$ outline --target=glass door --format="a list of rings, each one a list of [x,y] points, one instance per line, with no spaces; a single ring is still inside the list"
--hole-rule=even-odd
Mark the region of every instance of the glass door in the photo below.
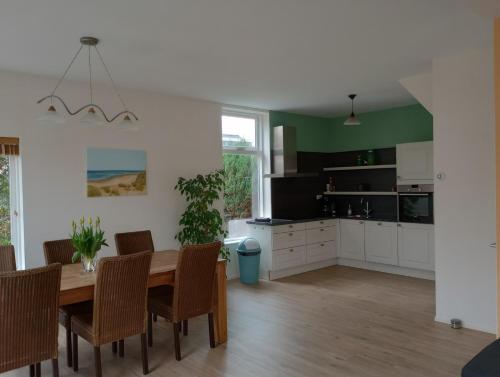
[[[8,156],[4,155],[0,155],[0,245],[12,244],[15,248],[16,254],[16,263],[18,269],[25,269],[25,264],[21,216],[21,194],[20,165],[19,156],[14,155]]]

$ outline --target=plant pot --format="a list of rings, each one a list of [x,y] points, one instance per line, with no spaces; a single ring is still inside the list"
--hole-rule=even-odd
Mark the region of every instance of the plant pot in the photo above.
[[[82,256],[81,259],[82,265],[85,272],[93,272],[96,270],[97,258],[96,256],[92,258],[87,258],[89,257]]]

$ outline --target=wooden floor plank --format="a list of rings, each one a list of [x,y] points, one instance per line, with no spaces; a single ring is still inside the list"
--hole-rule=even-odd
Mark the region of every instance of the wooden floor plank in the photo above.
[[[181,337],[183,360],[177,363],[174,357],[171,325],[160,318],[154,325],[155,337],[154,347],[149,350],[151,375],[155,377],[172,376],[236,376],[240,377],[273,376],[299,377],[306,376],[367,377],[438,377],[459,376],[460,369],[475,353],[494,339],[494,335],[468,330],[452,330],[448,326],[434,322],[434,282],[345,267],[336,266],[272,282],[262,282],[257,286],[245,286],[236,281],[228,282],[228,343],[210,350],[206,316],[190,321],[189,337]],[[139,337],[126,341],[125,358],[121,359],[112,354],[110,346],[103,346],[102,356],[103,374],[108,377],[129,377],[142,376],[140,342]],[[92,348],[81,340],[79,377],[94,376]],[[28,369],[6,373],[8,377],[25,377]],[[60,359],[65,360],[64,335],[60,333]],[[76,376],[60,361],[61,376]],[[44,376],[50,376],[50,363],[44,363],[42,370]]]

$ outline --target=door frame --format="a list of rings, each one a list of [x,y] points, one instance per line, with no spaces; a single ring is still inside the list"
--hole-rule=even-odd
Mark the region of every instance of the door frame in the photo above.
[[[496,17],[494,21],[494,73],[495,81],[494,85],[495,89],[495,107],[496,129],[496,190],[496,209],[497,257],[497,336],[500,337],[500,241],[500,163],[500,17]]]

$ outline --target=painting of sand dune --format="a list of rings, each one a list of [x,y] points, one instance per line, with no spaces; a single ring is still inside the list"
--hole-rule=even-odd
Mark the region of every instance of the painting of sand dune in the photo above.
[[[107,149],[87,148],[87,197],[119,196],[143,195],[147,194],[146,165],[147,159],[145,151],[135,150]]]

